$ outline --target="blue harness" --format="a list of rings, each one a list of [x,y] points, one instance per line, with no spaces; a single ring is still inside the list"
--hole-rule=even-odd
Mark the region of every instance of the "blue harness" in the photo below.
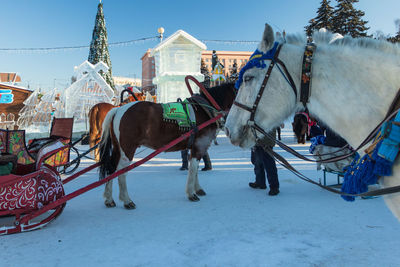
[[[376,138],[380,137],[381,139],[377,144],[371,155],[367,154],[360,158],[358,155],[346,169],[346,172],[344,178],[344,182],[342,186],[342,192],[353,194],[363,193],[368,191],[368,185],[375,184],[380,176],[388,176],[392,175],[392,170],[393,164],[399,152],[400,144],[400,111],[394,119],[383,124],[381,128],[380,132]],[[348,201],[354,201],[356,197],[348,196],[343,196],[341,197]]]

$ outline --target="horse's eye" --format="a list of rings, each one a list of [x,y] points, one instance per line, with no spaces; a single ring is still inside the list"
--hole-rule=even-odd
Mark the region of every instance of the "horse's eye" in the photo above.
[[[255,76],[246,76],[244,79],[245,82],[247,82],[251,81],[254,77]]]

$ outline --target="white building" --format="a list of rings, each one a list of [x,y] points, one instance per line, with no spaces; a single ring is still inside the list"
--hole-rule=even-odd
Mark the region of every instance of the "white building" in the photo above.
[[[183,99],[191,96],[185,84],[184,80],[187,75],[191,75],[201,82],[204,80],[204,75],[200,73],[201,55],[202,51],[206,49],[206,45],[182,30],[178,30],[159,44],[152,50],[151,54],[155,59],[156,74],[153,83],[157,85],[156,94],[158,103],[175,102],[179,98]],[[195,84],[191,82],[191,86],[195,94],[199,89]]]

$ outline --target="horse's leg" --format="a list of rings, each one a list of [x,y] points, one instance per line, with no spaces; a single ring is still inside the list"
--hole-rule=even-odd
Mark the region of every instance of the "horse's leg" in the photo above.
[[[105,206],[110,208],[111,207],[115,207],[116,205],[112,197],[112,180],[111,180],[106,183],[105,190],[103,195],[105,199]]]
[[[127,209],[135,209],[136,207],[135,203],[130,199],[127,189],[126,178],[126,174],[122,174],[118,176],[119,188],[119,193],[120,191],[119,198],[122,202],[123,200],[124,206]]]
[[[190,201],[198,201],[200,200],[196,194],[195,187],[196,182],[196,178],[198,173],[199,159],[197,159],[193,157],[191,157],[189,161],[189,165],[188,176],[186,187],[186,192],[187,196]]]
[[[136,207],[135,203],[130,199],[127,188],[126,179],[126,173],[124,173],[118,176],[119,190],[119,199],[124,203],[124,207],[127,209],[135,209]],[[121,159],[118,165],[118,166],[117,170],[121,169],[130,165],[131,161],[133,158],[129,160],[126,156],[121,156]],[[132,151],[132,155],[134,155],[136,148]]]
[[[205,192],[201,187],[199,183],[198,174],[198,169],[195,173],[194,182],[194,189],[197,195],[200,196],[205,196],[206,194]],[[196,159],[198,160],[199,163],[200,161],[200,159]]]

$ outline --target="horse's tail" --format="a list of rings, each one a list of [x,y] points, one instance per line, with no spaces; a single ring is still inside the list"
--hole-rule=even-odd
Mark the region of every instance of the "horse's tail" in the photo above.
[[[100,174],[99,176],[101,180],[102,179],[111,174],[115,172],[118,165],[121,153],[120,152],[119,144],[114,133],[113,126],[114,119],[115,115],[119,108],[114,108],[109,111],[106,116],[103,123],[102,128],[102,135],[101,140],[99,146],[100,158],[100,162],[99,160],[100,166],[99,170]]]

